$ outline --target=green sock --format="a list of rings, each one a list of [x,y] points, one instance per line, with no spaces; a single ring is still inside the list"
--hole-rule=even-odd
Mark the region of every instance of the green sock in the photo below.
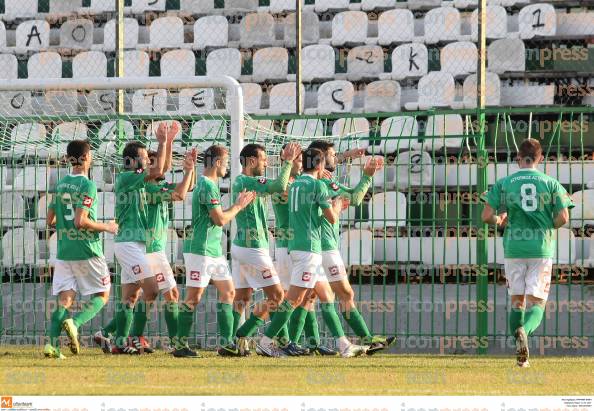
[[[165,304],[165,309],[164,316],[168,331],[169,338],[172,339],[176,336],[177,332],[177,328],[179,311],[179,307],[178,302],[170,301]]]
[[[54,347],[58,348],[59,344],[59,338],[61,333],[63,321],[68,317],[68,310],[62,305],[58,304],[57,308],[52,312],[50,325],[49,330],[50,344]]]
[[[517,328],[524,325],[524,317],[525,313],[524,309],[520,309],[512,308],[509,314],[509,324],[511,335],[514,335]]]
[[[138,337],[143,335],[147,321],[146,304],[144,301],[140,300],[135,304],[134,310],[133,321],[131,329],[131,336]]]
[[[290,319],[289,326],[289,337],[292,342],[297,343],[301,337],[306,320],[307,315],[308,311],[302,307],[297,307],[293,312]]]
[[[176,341],[174,342],[176,347],[180,348],[188,345],[188,341],[193,322],[194,313],[194,309],[182,302],[179,309],[178,321]]]
[[[534,305],[525,313],[524,328],[527,335],[532,335],[534,331],[538,328],[543,318],[544,314],[544,309],[538,305]]]
[[[241,327],[239,327],[235,335],[238,337],[249,337],[253,335],[256,331],[258,327],[264,324],[264,320],[258,317],[254,314],[251,315],[244,323]]]
[[[219,335],[219,343],[221,346],[225,346],[231,343],[233,338],[233,325],[234,327],[233,309],[232,304],[218,302],[216,308],[217,306],[217,320]]]
[[[96,316],[98,312],[102,309],[105,304],[104,299],[98,296],[94,296],[85,305],[82,311],[76,314],[73,319],[74,324],[77,328],[86,323]]]
[[[279,333],[282,328],[290,319],[291,315],[294,310],[291,304],[286,300],[284,300],[277,309],[273,318],[271,322],[267,328],[264,334],[266,336],[269,338],[273,338]]]
[[[116,330],[116,317],[114,313],[114,316],[110,322],[104,327],[101,330],[104,337],[109,337],[109,334],[114,334]]]
[[[116,325],[115,340],[116,346],[120,347],[124,347],[126,345],[130,330],[133,318],[133,307],[131,307],[126,303],[120,303],[116,307]]]
[[[311,349],[319,347],[321,343],[319,333],[319,328],[317,320],[317,315],[315,311],[308,311],[305,319],[304,330],[306,338],[306,346]]]
[[[283,346],[287,345],[290,341],[289,336],[288,326],[285,322],[285,324],[280,330],[276,336],[278,341],[279,342],[281,346]],[[276,314],[276,312],[272,312],[271,315],[271,321],[273,320]]]
[[[336,312],[334,303],[321,303],[322,316],[331,333],[334,338],[339,338],[345,336],[344,331],[340,322],[337,312]]]
[[[366,324],[362,316],[359,312],[355,306],[354,308],[349,311],[342,312],[343,317],[346,321],[350,327],[355,333],[359,337],[363,340],[363,344],[371,342],[372,337]]]
[[[233,313],[233,334],[231,335],[236,335],[239,327],[239,324],[241,317],[242,314],[234,310]]]

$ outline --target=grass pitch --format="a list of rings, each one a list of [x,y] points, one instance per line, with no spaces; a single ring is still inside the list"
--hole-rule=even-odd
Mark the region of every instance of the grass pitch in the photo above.
[[[99,349],[86,349],[78,356],[61,361],[44,358],[39,347],[24,347],[2,346],[0,350],[0,378],[3,395],[593,395],[592,378],[594,357],[535,357],[530,360],[532,368],[518,369],[512,356],[505,357],[417,355],[381,355],[348,359],[321,357],[305,357],[276,359],[253,356],[246,358],[220,358],[213,352],[200,352],[202,359],[177,359],[163,352],[140,356],[112,356],[103,354]]]

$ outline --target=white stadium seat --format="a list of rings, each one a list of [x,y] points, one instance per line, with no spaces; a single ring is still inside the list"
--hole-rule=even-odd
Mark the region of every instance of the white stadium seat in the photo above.
[[[214,89],[210,88],[205,89],[181,89],[178,98],[178,106],[180,114],[188,114],[207,113],[212,111],[215,107],[215,96]]]
[[[248,118],[245,124],[245,138],[250,139],[262,141],[266,141],[271,138],[274,133],[274,126],[273,121],[268,119],[256,120]]]
[[[16,19],[27,18],[33,18],[37,17],[38,13],[38,0],[4,0],[5,12],[3,16],[3,20],[11,21]]]
[[[559,36],[590,36],[594,35],[594,24],[591,23],[594,21],[594,12],[590,11],[580,11],[568,13],[563,13],[560,8],[556,13],[557,18],[556,35]]]
[[[401,96],[401,88],[398,82],[391,80],[379,80],[368,84],[365,89],[365,94],[364,111],[369,113],[376,112],[398,112],[401,108],[400,104]]]
[[[384,71],[384,53],[382,47],[378,46],[360,46],[352,48],[348,53],[347,58],[347,79],[351,81],[359,81],[365,79],[377,79]]]
[[[318,90],[317,111],[318,114],[338,113],[348,113],[352,112],[354,101],[354,95],[355,91],[352,82],[341,80],[334,80],[322,84]]]
[[[21,116],[30,115],[32,112],[32,104],[31,91],[15,91],[13,92],[9,91],[7,92],[0,92],[0,115],[7,116]]]
[[[253,56],[253,68],[252,81],[257,83],[269,81],[272,82],[281,80],[284,81],[287,79],[288,69],[288,62],[289,58],[287,49],[280,47],[268,47],[256,51]]]
[[[552,4],[547,4],[542,3],[538,4],[531,4],[526,6],[521,9],[518,18],[520,39],[530,39],[535,37],[554,36],[556,33],[556,26],[557,20],[555,10]]]
[[[586,225],[594,225],[594,190],[590,189],[574,192],[571,197],[575,205],[575,207],[569,211],[570,213],[570,219],[569,226],[576,228],[582,227]],[[589,257],[594,259],[594,254]]]
[[[44,20],[28,20],[18,24],[16,31],[16,46],[17,52],[22,52],[43,50],[49,48],[50,27],[49,23]]]
[[[396,4],[396,0],[362,0],[361,5],[361,9],[364,11],[370,11],[378,9],[393,9]]]
[[[226,122],[222,120],[199,120],[194,122],[191,128],[191,133],[192,145],[196,144],[196,147],[203,153],[211,144],[220,144],[225,146],[229,146],[227,127]]]
[[[356,117],[352,118],[340,118],[335,121],[332,127],[332,137],[336,145],[337,152],[342,152],[351,148],[366,148],[369,146],[370,126],[368,119],[361,117]]]
[[[131,12],[136,13],[143,13],[147,11],[165,11],[166,7],[166,0],[132,0]]]
[[[233,12],[237,11],[244,12],[255,11],[258,7],[258,0],[225,0],[225,12]]]
[[[98,132],[98,139],[103,142],[104,141],[114,141],[119,138],[118,134],[122,131],[124,140],[133,140],[135,137],[134,127],[130,121],[124,120],[112,120],[107,122],[102,123],[100,128]]]
[[[229,28],[227,19],[223,16],[206,16],[198,19],[194,24],[194,38],[193,49],[204,49],[208,47],[227,47],[229,39]]]
[[[0,225],[5,228],[8,227],[19,227],[23,226],[25,209],[25,203],[22,196],[16,192],[7,191],[0,193]]]
[[[183,46],[184,42],[184,24],[181,18],[174,16],[169,16],[165,17],[161,17],[154,20],[149,27],[150,43],[150,47],[153,49],[170,48],[178,48]]]
[[[312,137],[324,137],[324,125],[322,119],[293,119],[288,121],[285,129],[285,133],[290,136],[303,137],[303,136]]]
[[[91,90],[87,96],[85,100],[88,115],[89,114],[106,114],[115,113],[116,103],[116,90]]]
[[[413,41],[415,35],[414,26],[414,18],[413,13],[409,10],[398,10],[390,10],[385,12],[380,15],[377,23],[378,29],[378,44],[383,45],[390,45],[396,43]]]
[[[369,249],[369,245],[373,243],[373,234],[371,231],[364,229],[355,229],[353,230],[343,231],[340,236],[340,253],[344,260],[345,265],[349,267],[353,265],[369,265],[373,264],[373,254]]]
[[[452,7],[440,7],[429,10],[425,15],[424,20],[424,39],[427,44],[432,44],[440,42],[461,40],[461,25],[460,14],[458,10]]]
[[[0,54],[0,79],[4,79],[9,80],[18,78],[18,62],[16,56],[9,54]]]
[[[137,20],[133,18],[124,18],[124,49],[134,49],[138,46],[139,32],[139,24]],[[104,37],[103,50],[108,51],[114,51],[116,47],[116,19],[112,19],[105,24],[104,29]]]
[[[37,202],[36,213],[36,218],[35,229],[46,229],[47,212],[48,208],[52,201],[52,196],[51,192],[46,194],[41,194]]]
[[[57,142],[61,141],[82,140],[88,140],[88,128],[86,124],[82,122],[78,121],[73,121],[71,122],[63,122],[57,125],[52,131],[52,140]]]
[[[367,41],[368,25],[368,18],[366,13],[361,11],[347,11],[337,14],[332,21],[332,46],[338,46],[363,44]]]
[[[37,111],[39,111],[46,115],[53,115],[57,112],[63,115],[76,115],[79,110],[79,106],[78,95],[76,90],[49,90],[46,91],[43,99],[39,99],[33,100]]]
[[[0,21],[0,49],[2,49],[6,48],[6,30],[4,22]],[[1,14],[0,16],[1,18]]]
[[[241,20],[240,27],[240,44],[242,48],[247,48],[271,46],[275,44],[275,24],[273,16],[267,13],[249,13]]]
[[[257,113],[261,110],[262,90],[261,86],[259,84],[251,83],[240,83],[243,93],[243,97],[244,111],[249,114]]]
[[[427,9],[432,9],[438,7],[442,4],[441,0],[409,0],[408,3],[408,8],[412,10]]]
[[[112,192],[101,192],[97,194],[97,221],[107,221],[115,219],[115,194]]]
[[[89,12],[96,14],[107,12],[111,12],[116,11],[116,0],[91,0],[89,8]]]
[[[187,13],[203,15],[208,14],[212,14],[215,10],[214,0],[181,0],[181,5],[180,9]]]
[[[28,197],[32,197],[38,192],[42,192],[51,191],[55,185],[56,181],[56,173],[55,169],[37,167],[33,166],[27,166],[15,174],[13,185],[13,190],[25,193]]]
[[[47,155],[46,149],[42,149],[42,146],[46,146],[49,142],[45,139],[47,134],[46,127],[40,123],[20,123],[11,130],[10,139],[10,144],[11,146],[8,152],[21,155],[36,149],[32,148],[35,147],[42,152],[38,151],[38,155]]]
[[[478,57],[478,51],[476,45],[471,42],[465,41],[463,42],[456,42],[445,45],[440,52],[440,56],[441,70],[451,74],[456,77],[476,72]]]
[[[335,74],[335,51],[330,45],[311,45],[303,48],[302,51],[302,81],[309,82],[315,80],[324,80],[333,79]]]
[[[149,69],[150,59],[148,53],[138,50],[128,50],[124,52],[124,77],[148,77],[149,73]]]
[[[423,141],[422,145],[423,149],[431,152],[434,150],[439,150],[443,147],[454,148],[460,148],[463,141],[463,137],[457,137],[464,135],[464,126],[462,116],[458,114],[441,114],[439,115],[433,115],[428,117],[425,132],[427,139]],[[447,137],[449,136],[457,136],[455,137]]]
[[[194,53],[190,50],[185,50],[172,50],[163,54],[160,62],[161,72],[161,77],[191,77],[195,76],[195,71],[196,61]]]
[[[427,47],[423,44],[419,43],[408,43],[397,47],[393,50],[391,58],[392,66],[392,72],[388,75],[384,76],[394,80],[400,80],[411,77],[422,77],[428,73],[429,56]],[[380,78],[385,77],[380,75]]]
[[[396,168],[395,172],[396,184],[398,189],[405,189],[409,187],[416,187],[420,186],[427,187],[432,187],[432,174],[433,164],[431,155],[424,151],[416,151],[408,151],[398,154],[395,162]]]
[[[383,154],[394,153],[398,151],[407,150],[416,147],[418,143],[418,123],[415,117],[409,116],[393,116],[382,121],[380,129],[380,135],[382,139],[379,146],[379,152]]]
[[[576,253],[575,236],[571,229],[564,228],[560,228],[554,231],[554,235],[556,242],[555,253],[553,259],[553,264],[566,265],[574,263],[576,257]]]
[[[488,72],[486,74],[486,97],[485,102],[486,106],[499,106],[501,101],[501,83],[498,75],[494,73]],[[463,100],[465,108],[476,108],[477,104],[477,74],[471,74],[464,80],[463,87]]]
[[[103,52],[97,51],[88,51],[77,54],[72,61],[72,72],[73,78],[96,78],[107,77],[107,58]]]
[[[406,197],[403,193],[392,191],[391,191],[374,194],[371,199],[368,206],[371,223],[372,227],[376,228],[381,227],[398,227],[406,225],[406,210],[407,204]]]
[[[270,92],[269,101],[269,113],[275,115],[287,113],[294,113],[296,106],[296,83],[292,82],[278,84],[273,86]],[[301,85],[301,98],[302,100],[305,93],[305,89],[303,85]]]
[[[488,70],[491,72],[499,74],[510,71],[525,71],[525,47],[523,41],[518,39],[501,39],[492,42],[487,48]]]
[[[315,12],[319,14],[329,11],[334,11],[347,10],[350,4],[348,0],[315,0]]]
[[[455,85],[453,76],[449,73],[439,71],[437,72],[431,72],[421,78],[418,84],[418,106],[414,104],[405,104],[406,109],[416,109],[425,110],[434,107],[449,107],[453,104],[455,96]]]
[[[163,89],[139,89],[134,92],[132,99],[132,112],[140,114],[161,113],[167,112],[167,90]]]
[[[66,15],[70,15],[78,11],[82,6],[82,0],[49,0],[49,13],[51,14]]]
[[[42,52],[31,55],[27,63],[28,78],[62,78],[62,59],[59,53],[53,52]]]
[[[41,263],[39,260],[39,241],[35,231],[31,228],[16,228],[11,230],[7,230],[2,238],[2,262],[5,267],[13,267],[16,265],[30,265],[36,262]]]
[[[72,20],[68,20],[61,25],[60,30],[60,47],[72,49],[81,49],[88,50],[93,46],[94,30],[94,26],[92,21],[87,19],[74,19]]]
[[[211,51],[207,56],[206,65],[206,71],[208,76],[219,75],[227,75],[238,80],[241,75],[241,70],[242,62],[241,53],[238,49],[230,48],[224,48]]]
[[[308,11],[303,11],[301,19],[302,45],[307,45],[318,44],[320,37],[319,19],[316,13]],[[286,47],[295,47],[296,43],[296,32],[295,13],[290,13],[284,20],[284,43]]]
[[[515,84],[512,86],[501,86],[501,105],[506,106],[527,106],[554,105],[555,85]]]
[[[486,37],[489,39],[501,39],[506,37],[508,32],[507,27],[507,14],[504,7],[497,5],[488,5],[486,12],[487,17],[486,30]],[[471,19],[471,31],[472,41],[476,42],[478,38],[478,9],[476,9],[472,12]]]

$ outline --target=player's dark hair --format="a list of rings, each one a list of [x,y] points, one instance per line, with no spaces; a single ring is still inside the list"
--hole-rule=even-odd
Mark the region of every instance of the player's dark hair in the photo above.
[[[251,143],[244,146],[240,153],[240,162],[243,168],[244,167],[245,167],[247,163],[247,159],[251,157],[257,157],[259,152],[262,151],[266,152],[265,151],[265,147],[259,144],[253,143]]]
[[[85,161],[84,157],[91,151],[91,147],[88,141],[84,140],[73,140],[68,143],[67,148],[67,158],[72,166],[76,166],[80,165]]]
[[[223,157],[228,151],[226,147],[219,145],[212,145],[206,149],[203,154],[203,163],[206,168],[210,168],[214,166],[217,160]]]
[[[323,151],[319,149],[310,147],[302,152],[302,166],[304,172],[308,172],[314,170],[320,163],[325,161],[325,155]]]
[[[139,158],[139,150],[146,149],[146,146],[142,143],[138,141],[131,141],[124,147],[122,155],[125,169],[129,169],[138,164],[137,161]]]
[[[520,159],[526,160],[532,163],[541,159],[542,153],[542,148],[538,140],[534,139],[525,139],[520,145],[518,154]]]
[[[332,142],[321,140],[315,140],[310,143],[309,148],[313,148],[318,149],[325,153],[329,150],[329,149],[334,147],[334,143]]]

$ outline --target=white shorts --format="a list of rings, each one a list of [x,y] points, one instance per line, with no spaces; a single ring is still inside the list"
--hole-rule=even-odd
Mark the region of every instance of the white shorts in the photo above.
[[[173,271],[166,254],[163,250],[161,251],[145,254],[150,266],[151,270],[157,281],[160,292],[166,292],[176,287],[176,283]]]
[[[538,298],[546,300],[548,297],[551,279],[552,265],[552,258],[505,259],[504,262],[505,277],[509,295],[531,295]]]
[[[325,274],[327,281],[332,282],[340,281],[348,277],[345,265],[340,253],[338,250],[334,250],[330,251],[322,251],[323,265]]]
[[[191,253],[184,253],[184,260],[186,272],[186,286],[198,288],[206,288],[211,280],[218,281],[232,280],[228,264],[226,258],[222,256],[218,257],[205,256]]]
[[[234,285],[236,289],[248,288],[257,289],[281,283],[275,267],[267,249],[260,249],[240,247],[233,244],[231,249],[232,265],[232,274]]]
[[[109,291],[111,284],[109,272],[104,256],[100,257],[95,257],[85,260],[68,261],[62,260],[56,260],[52,284],[52,289],[53,295],[57,295],[61,292],[71,290],[78,292],[84,296],[102,292]]]
[[[292,263],[291,281],[291,285],[309,289],[314,288],[316,283],[319,281],[325,281],[325,276],[324,272],[322,255],[316,253],[301,251],[291,251],[290,255]]]
[[[154,276],[147,258],[145,243],[139,242],[116,242],[114,246],[115,255],[121,267],[121,284],[132,284]]]
[[[276,248],[275,253],[276,260],[275,261],[275,266],[280,283],[285,291],[289,289],[291,277],[291,261],[288,250],[285,246],[281,248]]]

